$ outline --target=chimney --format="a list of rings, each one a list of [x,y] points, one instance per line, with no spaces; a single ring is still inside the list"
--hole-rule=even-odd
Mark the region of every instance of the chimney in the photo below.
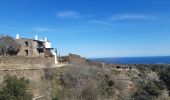
[[[19,39],[19,34],[16,34],[16,39]]]
[[[35,40],[38,40],[38,35],[35,35]]]
[[[47,42],[47,37],[45,37],[45,42]]]

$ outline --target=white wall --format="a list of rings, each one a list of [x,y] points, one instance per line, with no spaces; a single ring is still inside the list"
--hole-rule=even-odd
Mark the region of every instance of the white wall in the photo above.
[[[45,42],[45,47],[47,48],[51,48],[51,43],[49,42]]]

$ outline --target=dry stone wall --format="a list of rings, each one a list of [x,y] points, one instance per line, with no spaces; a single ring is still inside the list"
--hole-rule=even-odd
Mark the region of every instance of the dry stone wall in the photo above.
[[[54,57],[26,57],[22,56],[24,57],[20,56],[9,56],[7,57],[0,57],[0,64],[24,64],[22,65],[27,64],[39,64],[44,65],[48,63],[53,64],[54,64],[54,60],[55,62]]]

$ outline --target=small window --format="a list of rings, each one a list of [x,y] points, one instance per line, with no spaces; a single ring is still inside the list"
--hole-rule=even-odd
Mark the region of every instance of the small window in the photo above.
[[[26,57],[28,54],[28,50],[25,50]]]
[[[28,47],[28,41],[25,41],[25,47]]]

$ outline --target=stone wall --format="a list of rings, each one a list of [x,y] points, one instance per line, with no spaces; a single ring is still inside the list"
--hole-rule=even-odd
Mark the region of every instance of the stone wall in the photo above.
[[[54,57],[29,57],[15,56],[9,56],[7,57],[0,57],[0,63],[3,64],[39,64],[44,65],[48,63],[53,64],[54,64],[55,60]]]
[[[33,54],[33,41],[30,39],[16,39],[16,41],[20,46],[20,50],[18,54],[16,55],[23,56],[32,56]],[[28,52],[29,53],[26,53],[26,49]],[[26,43],[25,42],[27,42],[27,46]]]
[[[20,50],[18,54],[16,55],[23,56],[33,56],[31,57],[35,56],[33,57],[40,57],[38,56],[43,57],[45,56],[45,54],[44,50],[40,52],[38,52],[37,47],[42,47],[40,46],[44,47],[44,42],[42,41],[38,41],[31,39],[23,38],[19,38],[21,39],[16,39],[16,41],[20,46]]]

